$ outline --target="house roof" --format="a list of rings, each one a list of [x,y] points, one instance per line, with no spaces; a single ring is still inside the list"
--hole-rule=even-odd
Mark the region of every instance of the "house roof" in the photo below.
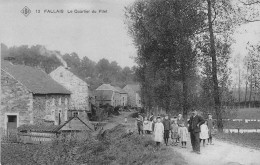
[[[108,101],[112,100],[113,91],[109,90],[96,90],[95,92],[96,100]]]
[[[43,71],[39,69],[28,66],[22,65],[14,65],[8,62],[2,62],[1,65],[1,69],[8,73],[18,81],[24,85],[29,91],[35,94],[71,94],[70,92],[61,85],[51,78],[48,74]]]
[[[121,92],[121,94],[128,93],[121,88],[116,86],[114,88],[118,90],[120,94]]]
[[[61,128],[62,130],[62,126],[63,127],[69,123],[74,119],[77,119],[83,124],[91,130],[93,131],[94,129],[93,130],[93,125],[90,123],[86,123],[77,116],[75,116],[71,118],[63,124],[59,126],[61,127],[58,128],[58,132]]]
[[[109,84],[103,84],[96,89],[97,90],[103,90],[114,91],[119,92],[115,87]]]
[[[61,125],[34,125],[29,124],[25,125],[21,125],[21,126],[17,128],[19,132],[22,131],[27,131],[42,132],[53,132],[53,133],[57,132],[60,126]]]
[[[68,76],[74,76],[83,83],[87,84],[89,86],[87,82],[83,79],[78,76],[79,75],[74,74],[72,69],[69,67],[60,66],[58,67],[50,73],[48,74],[52,77],[53,77],[55,73],[60,73],[64,72],[64,71],[68,73]]]

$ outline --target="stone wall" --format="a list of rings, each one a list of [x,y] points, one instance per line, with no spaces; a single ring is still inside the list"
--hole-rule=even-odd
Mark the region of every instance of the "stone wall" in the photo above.
[[[127,85],[122,89],[127,92],[128,97],[127,104],[128,105],[135,107],[136,105],[136,93]]]
[[[89,91],[88,84],[84,81],[79,78],[67,69],[64,68],[64,67],[60,67],[50,73],[50,76],[56,81],[63,86],[72,93],[71,96],[70,108],[68,109],[77,110],[81,110],[90,111],[89,104]]]
[[[113,106],[117,106],[120,105],[121,97],[120,98],[120,93],[116,92],[113,92],[113,97],[112,95],[113,101]]]
[[[33,95],[33,101],[34,117],[33,119],[35,124],[40,124],[45,123],[45,120],[53,120],[55,123],[56,126],[59,122],[59,112],[60,114],[61,124],[68,120],[68,111],[70,98],[69,95],[60,94],[44,95],[35,95],[37,94]]]
[[[122,106],[126,106],[127,104],[127,94],[123,93],[121,93],[120,96],[121,101],[120,102],[121,107]]]
[[[0,124],[1,128],[7,129],[6,128],[7,119],[6,114],[18,114],[17,120],[18,127],[23,124],[28,124],[33,123],[32,117],[33,113],[32,98],[32,93],[29,92],[26,87],[25,87],[6,72],[3,70],[1,70],[1,111]]]

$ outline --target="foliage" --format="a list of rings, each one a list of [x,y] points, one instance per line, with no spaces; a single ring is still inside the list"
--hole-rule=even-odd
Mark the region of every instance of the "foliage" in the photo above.
[[[135,83],[134,78],[134,67],[132,68],[126,67],[122,68],[114,61],[110,62],[106,59],[102,59],[97,63],[91,60],[87,57],[79,58],[78,54],[74,52],[69,54],[67,53],[63,55],[58,51],[53,51],[47,50],[44,46],[40,45],[32,46],[31,47],[24,45],[17,47],[16,46],[8,48],[5,44],[1,44],[2,54],[2,59],[8,57],[14,57],[13,63],[18,64],[22,64],[43,69],[47,74],[54,70],[61,65],[68,66],[73,73],[78,76],[83,80],[89,83],[91,91],[95,89],[99,86],[104,83],[110,83],[113,85],[121,87],[125,86],[126,84],[130,84]]]
[[[2,163],[6,165],[8,161],[13,164],[40,164],[55,165],[92,164],[128,164],[130,165],[145,164],[149,165],[162,164],[170,160],[172,164],[180,165],[181,164],[186,164],[183,158],[178,154],[166,148],[160,151],[155,152],[155,143],[150,138],[144,137],[134,133],[127,133],[124,125],[119,125],[110,130],[107,130],[103,137],[99,139],[89,138],[83,141],[76,141],[72,138],[61,138],[56,140],[52,143],[47,145],[28,145],[15,144],[13,148],[10,144],[1,145],[5,148],[2,153]]]
[[[142,90],[141,94],[145,104],[150,110],[152,106],[159,106],[165,108],[167,112],[176,108],[183,108],[184,114],[185,116],[187,114],[189,94],[192,90],[188,90],[188,82],[194,73],[196,74],[195,68],[196,64],[196,52],[193,50],[191,40],[196,32],[200,30],[203,27],[205,14],[202,12],[197,12],[201,4],[199,1],[194,2],[188,1],[172,1],[162,0],[152,1],[148,0],[142,1],[141,0],[134,3],[126,9],[126,21],[129,31],[138,50],[138,55],[136,59],[138,66],[136,73],[138,80],[142,86]],[[183,90],[175,90],[180,88]]]

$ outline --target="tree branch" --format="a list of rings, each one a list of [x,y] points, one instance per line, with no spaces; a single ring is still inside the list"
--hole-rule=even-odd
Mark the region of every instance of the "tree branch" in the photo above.
[[[244,1],[238,0],[244,5],[249,5],[260,4],[260,1],[253,1],[248,3],[242,2]]]

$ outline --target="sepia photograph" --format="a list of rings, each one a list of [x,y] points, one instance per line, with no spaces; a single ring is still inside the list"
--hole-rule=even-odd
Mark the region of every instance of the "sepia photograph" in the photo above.
[[[1,81],[0,146],[0,165],[260,165],[260,0],[54,0],[0,0]]]

